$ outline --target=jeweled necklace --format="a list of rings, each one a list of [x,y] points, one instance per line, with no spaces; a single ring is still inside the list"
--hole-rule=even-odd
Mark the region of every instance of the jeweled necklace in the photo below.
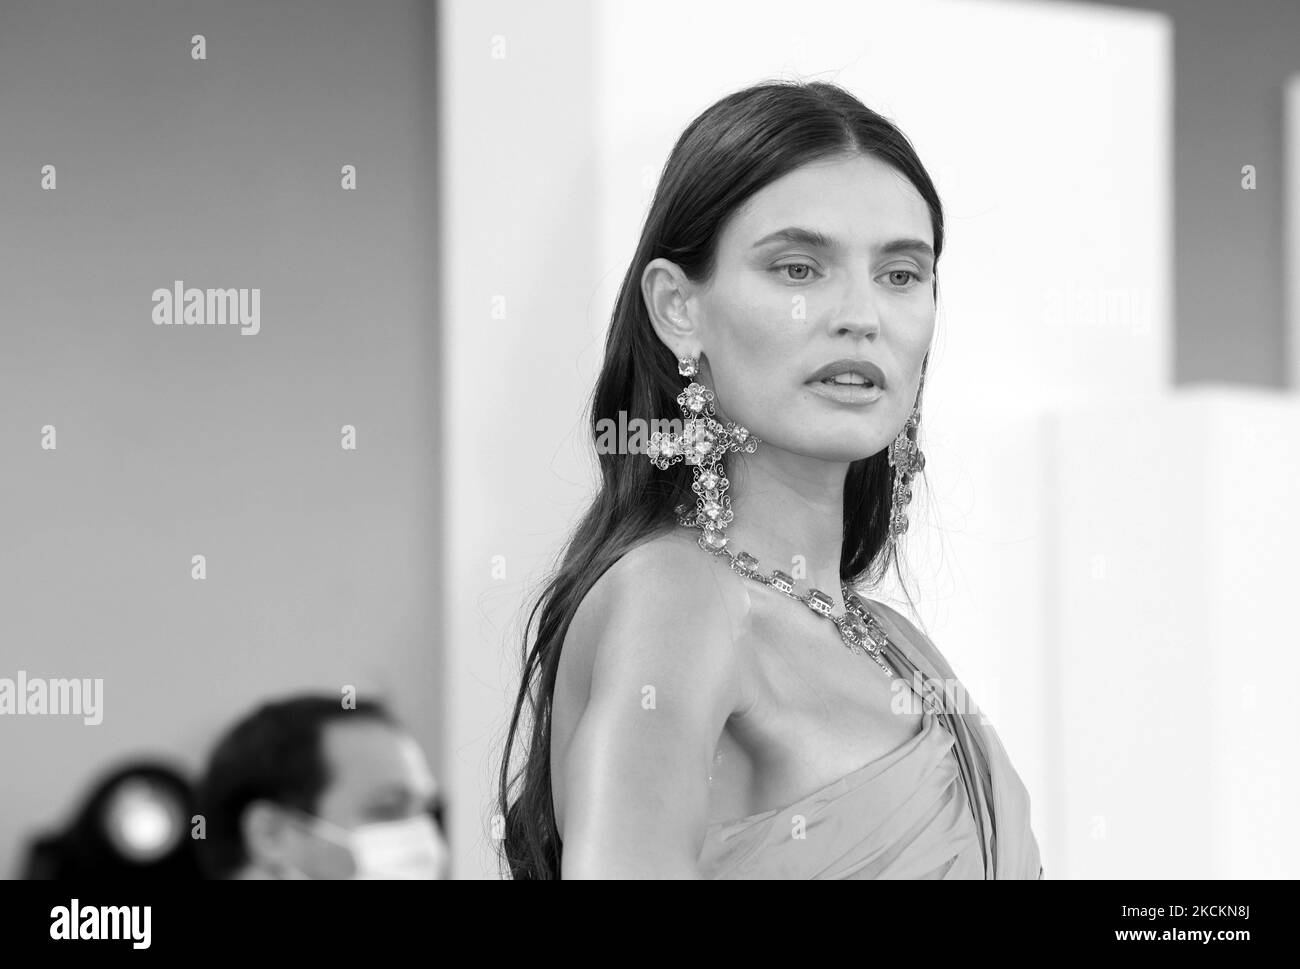
[[[707,532],[699,537],[698,544],[706,552],[727,558],[730,567],[739,574],[772,588],[801,603],[836,626],[843,644],[853,653],[870,657],[890,679],[898,678],[906,683],[884,657],[887,650],[898,650],[876,618],[866,607],[861,598],[845,583],[840,584],[846,610],[838,616],[834,614],[834,602],[827,594],[815,588],[802,595],[794,591],[794,578],[779,569],[763,574],[756,557],[745,551],[734,553],[726,547],[726,540],[721,544],[711,543]],[[907,683],[914,693],[936,716],[943,713],[942,703],[929,691],[918,692],[913,684]],[[695,527],[693,516],[685,516],[685,506],[678,506],[679,524]]]

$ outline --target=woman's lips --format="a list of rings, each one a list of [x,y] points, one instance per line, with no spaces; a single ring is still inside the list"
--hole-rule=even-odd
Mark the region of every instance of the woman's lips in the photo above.
[[[865,405],[873,403],[883,397],[884,391],[877,386],[862,384],[838,384],[831,381],[811,381],[807,384],[815,394],[837,403],[855,405]]]

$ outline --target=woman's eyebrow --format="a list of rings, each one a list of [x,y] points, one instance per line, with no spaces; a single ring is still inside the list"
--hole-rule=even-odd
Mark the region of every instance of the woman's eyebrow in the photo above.
[[[839,248],[839,243],[818,231],[804,227],[792,226],[777,230],[763,237],[754,244],[753,248],[757,248],[776,242],[784,242],[807,245],[813,247],[828,249]]]
[[[882,254],[889,255],[903,253],[911,253],[924,256],[933,261],[934,257],[933,247],[922,240],[910,238],[902,238],[885,243],[878,247],[878,251]]]
[[[827,250],[843,249],[843,244],[819,231],[805,227],[789,226],[772,232],[758,240],[752,248],[758,248],[776,242],[794,243]],[[922,239],[908,238],[899,238],[883,243],[876,247],[878,253],[885,255],[890,255],[902,253],[913,253],[925,256],[933,261],[934,256],[932,247]]]

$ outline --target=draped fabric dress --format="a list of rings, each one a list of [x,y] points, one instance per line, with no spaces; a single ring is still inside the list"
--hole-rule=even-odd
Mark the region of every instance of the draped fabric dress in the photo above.
[[[965,692],[949,688],[950,703],[940,710],[923,709],[920,732],[896,749],[784,807],[709,826],[698,864],[705,878],[726,879],[1035,879],[1044,877],[1038,846],[1030,825],[1030,797],[995,732]],[[863,602],[889,637],[892,647],[884,650],[891,666],[911,683],[917,669],[927,680],[938,677],[946,684],[956,684],[952,670],[927,637],[895,609],[864,597]]]

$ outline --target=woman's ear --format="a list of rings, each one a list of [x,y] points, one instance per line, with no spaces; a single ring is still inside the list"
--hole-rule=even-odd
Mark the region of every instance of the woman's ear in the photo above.
[[[659,338],[677,358],[699,356],[702,352],[701,337],[697,323],[690,316],[688,306],[691,284],[679,267],[667,259],[656,258],[646,266],[641,279],[641,291],[653,327]]]

